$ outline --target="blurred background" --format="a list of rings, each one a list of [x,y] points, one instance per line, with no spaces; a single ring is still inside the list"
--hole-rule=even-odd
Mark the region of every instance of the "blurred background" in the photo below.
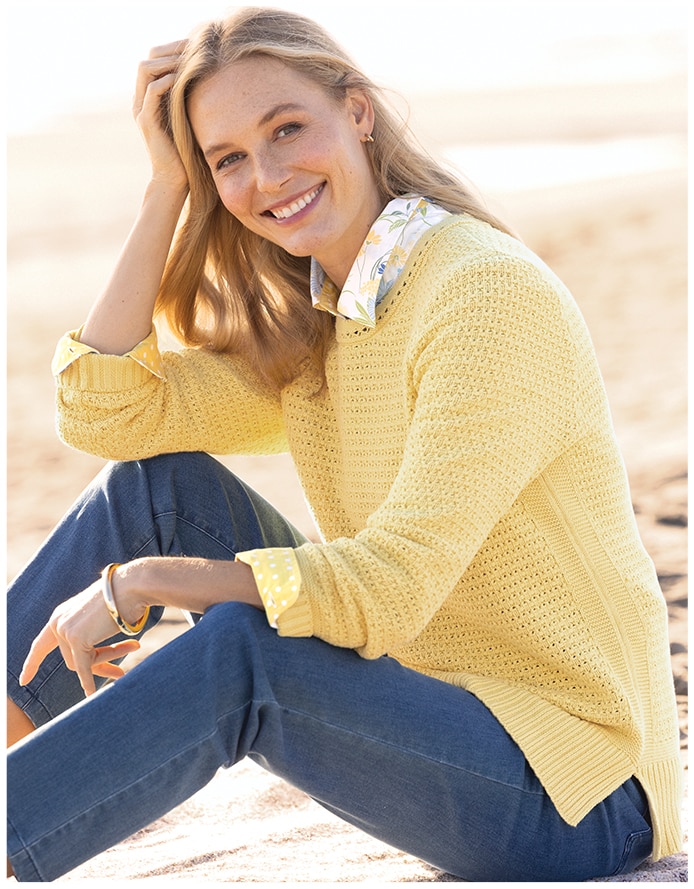
[[[333,3],[300,0],[267,4],[307,14],[328,28],[375,81],[388,88],[427,148],[446,157],[483,192],[488,202],[567,281],[588,319],[604,373],[644,535],[665,561],[660,573],[685,578],[683,533],[686,441],[686,226],[687,4],[683,2],[622,0],[483,0]],[[47,2],[11,0],[5,4],[7,81],[7,328],[7,574],[14,575],[102,462],[64,447],[55,437],[50,362],[56,341],[65,330],[77,327],[106,280],[138,208],[148,171],[144,151],[129,109],[137,64],[153,46],[183,37],[198,23],[233,8],[210,0]],[[309,534],[314,533],[288,458],[234,458],[229,461]]]
[[[687,45],[687,4],[683,2],[623,0],[463,0],[422,4],[384,0],[373,2],[328,3],[299,0],[258,5],[288,8],[316,19],[329,29],[374,79],[412,99],[435,95],[437,100],[421,118],[426,130],[445,106],[446,126],[436,131],[444,146],[484,188],[513,188],[618,171],[619,146],[597,144],[628,118],[632,126],[628,165],[633,170],[675,163],[684,146],[675,139],[663,138],[662,126],[684,94],[671,90],[661,94],[658,122],[635,119],[642,113],[633,91],[685,77]],[[127,108],[138,61],[155,45],[184,37],[198,23],[233,8],[221,2],[109,2],[105,0],[54,3],[10,0],[7,7],[7,64],[11,76],[7,117],[10,134],[41,130],[66,114]],[[554,88],[553,95],[544,96],[545,113],[541,128],[528,128],[524,105],[530,90]],[[489,94],[510,89],[521,93],[501,108],[487,107]],[[562,141],[527,152],[508,142]],[[586,106],[579,109],[555,97],[568,91]],[[590,88],[606,85],[623,88],[613,97]],[[586,133],[587,114],[598,115],[600,126]],[[467,141],[474,141],[479,148],[460,154]],[[475,93],[475,101],[463,102],[460,93]]]
[[[375,81],[388,88],[426,147],[443,156],[478,187],[492,206],[570,287],[589,324],[611,402],[615,428],[624,453],[638,526],[656,565],[670,614],[672,660],[681,718],[683,758],[686,754],[687,628],[687,4],[683,2],[623,0],[459,0],[455,2],[279,2],[269,3],[309,15],[328,28]],[[198,22],[222,15],[230,6],[210,0],[45,2],[10,0],[5,3],[7,168],[7,576],[13,577],[104,461],[70,450],[56,439],[53,415],[54,385],[49,366],[56,342],[64,331],[78,327],[104,284],[136,214],[149,169],[129,108],[137,64],[152,46],[185,37]],[[314,539],[316,535],[289,457],[224,457],[225,461]]]

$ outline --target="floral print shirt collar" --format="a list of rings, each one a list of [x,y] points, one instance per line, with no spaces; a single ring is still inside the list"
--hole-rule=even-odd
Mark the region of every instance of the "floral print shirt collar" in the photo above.
[[[341,293],[316,260],[311,259],[311,295],[314,307],[357,322],[371,328],[376,326],[376,308],[396,281],[416,243],[427,230],[449,216],[449,212],[425,198],[417,195],[408,195],[391,200],[371,228],[350,271]]]

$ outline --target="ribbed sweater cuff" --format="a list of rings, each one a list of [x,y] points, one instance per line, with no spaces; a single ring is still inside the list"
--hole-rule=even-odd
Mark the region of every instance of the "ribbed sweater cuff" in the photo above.
[[[289,608],[278,618],[277,623],[278,635],[282,636],[297,637],[307,637],[312,635],[312,619],[310,602],[305,594],[300,593],[295,603]]]
[[[90,353],[82,356],[62,372],[57,378],[58,387],[65,390],[73,389],[83,392],[104,392],[121,391],[138,387],[148,380],[156,379],[151,372],[128,356],[101,355],[96,353]]]

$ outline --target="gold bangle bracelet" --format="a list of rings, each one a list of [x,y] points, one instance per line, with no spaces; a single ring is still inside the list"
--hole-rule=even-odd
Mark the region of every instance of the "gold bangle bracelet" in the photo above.
[[[119,567],[119,563],[111,563],[104,568],[101,575],[102,583],[102,593],[104,601],[110,615],[122,633],[128,636],[134,636],[139,634],[146,624],[150,611],[150,606],[147,606],[145,612],[135,625],[128,624],[121,616],[116,606],[111,579],[114,571]]]

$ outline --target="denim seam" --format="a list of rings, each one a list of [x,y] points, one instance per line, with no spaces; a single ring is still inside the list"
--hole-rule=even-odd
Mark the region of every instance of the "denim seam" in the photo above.
[[[319,718],[312,714],[297,709],[279,705],[286,712],[295,714],[322,724],[351,736],[365,740],[403,752],[440,766],[444,766],[511,789],[524,793],[541,797],[546,792],[542,790],[536,791],[526,789],[515,784],[511,784],[453,763],[435,759],[419,751],[397,746],[391,742],[363,733],[358,734],[346,727],[334,724]]]
[[[94,810],[147,780],[153,773],[187,755],[190,750],[211,739],[218,733],[218,728],[207,735],[197,739],[182,750],[178,751],[168,759],[159,763],[153,768],[128,784],[122,786],[107,796],[100,799],[87,808],[60,824],[53,826],[50,830],[23,847],[27,851],[43,841],[49,836],[62,829],[78,818],[82,818]],[[234,708],[217,717],[216,725],[232,714],[247,707],[249,702]],[[261,705],[265,703],[275,703],[274,701],[256,702]]]
[[[12,829],[15,835],[21,844],[21,848],[16,853],[11,856],[7,853],[11,864],[13,859],[17,860],[24,854],[31,864],[35,873],[42,878],[43,874],[30,850],[23,840],[21,834],[11,817],[7,813],[7,823]]]
[[[138,557],[139,553],[143,551],[152,541],[156,539],[156,535],[151,535],[148,539],[143,542],[133,553],[129,558],[128,561],[132,560]]]
[[[13,702],[19,706],[23,713],[27,713],[29,706],[34,704],[41,708],[41,711],[47,716],[49,720],[56,717],[45,705],[38,694],[60,668],[62,664],[58,663],[43,680],[34,691],[25,685],[20,685],[19,678],[12,670],[8,668],[7,673],[16,681],[18,686],[21,688],[28,699],[21,704],[13,700]]]
[[[652,833],[651,827],[640,831],[635,831],[629,834],[625,842],[623,853],[616,869],[608,876],[615,876],[620,875],[627,864],[633,848],[636,842],[645,836]]]
[[[155,521],[170,516],[175,516],[178,524],[178,522],[185,524],[189,527],[194,529],[228,551],[231,555],[235,555],[234,550],[223,541],[219,537],[196,522],[188,519],[181,515],[175,510],[154,514],[152,519]],[[138,549],[139,553],[151,540],[155,538],[153,534],[146,543]]]

